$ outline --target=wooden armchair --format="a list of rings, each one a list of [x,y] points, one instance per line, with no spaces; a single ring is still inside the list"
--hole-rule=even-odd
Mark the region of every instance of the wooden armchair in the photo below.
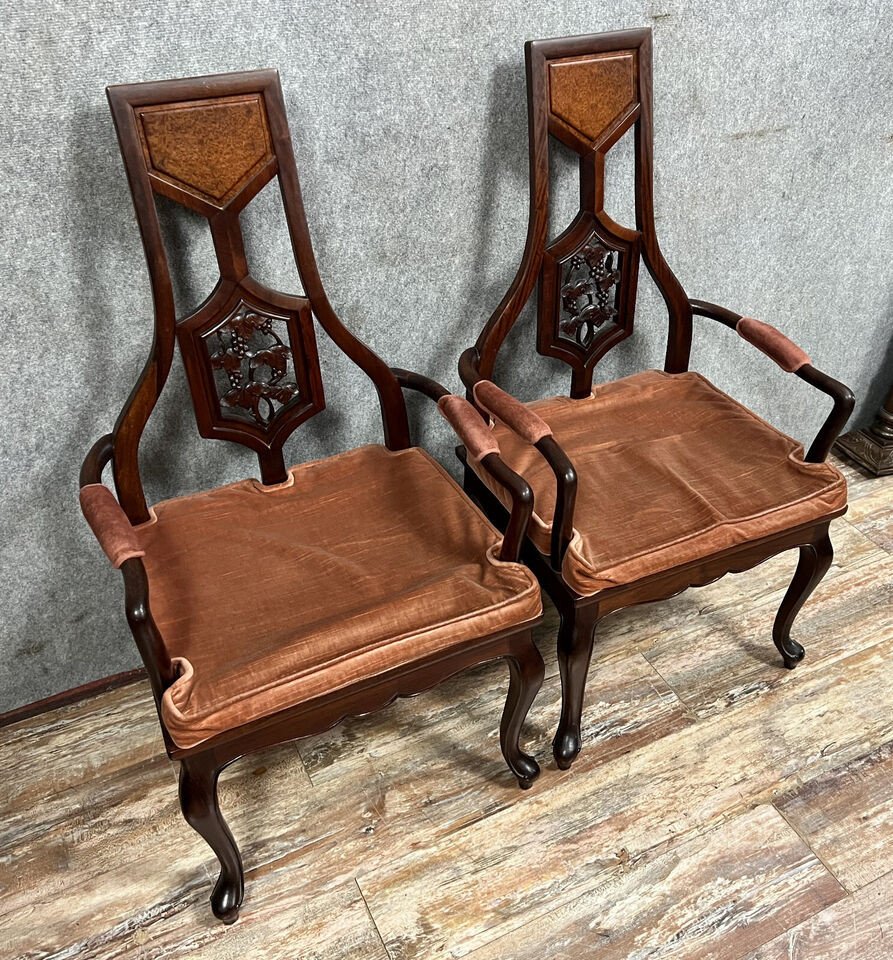
[[[619,608],[663,598],[753,566],[783,550],[799,548],[799,563],[774,625],[773,638],[786,667],[795,667],[805,651],[789,634],[795,617],[832,562],[829,522],[847,510],[844,478],[824,460],[854,407],[850,389],[813,367],[808,356],[774,327],[687,296],[661,254],[655,231],[652,192],[652,86],[650,30],[634,31],[533,42],[526,44],[531,192],[529,230],[522,262],[511,286],[476,341],[460,358],[460,373],[477,408],[496,421],[493,431],[508,464],[530,482],[537,502],[523,554],[561,613],[558,650],[564,704],[552,751],[560,768],[568,767],[579,752],[582,700],[597,622]],[[694,315],[727,325],[782,367],[833,399],[833,409],[804,457],[803,448],[688,368]],[[538,282],[537,352],[564,360],[572,369],[570,395],[524,405],[491,383],[497,352]],[[670,316],[665,367],[593,387],[593,370],[602,356],[633,332],[637,275],[641,258],[663,296]],[[548,242],[550,134],[580,156],[581,204],[575,219],[554,241]],[[635,229],[619,225],[604,210],[605,155],[632,128],[635,136]],[[504,523],[507,496],[459,449],[466,462],[465,485],[496,523]]]
[[[327,300],[312,252],[278,76],[273,70],[108,88],[108,93],[143,240],[155,306],[155,336],[148,361],[112,432],[98,440],[87,456],[80,475],[82,510],[113,565],[123,572],[127,620],[149,674],[168,754],[181,763],[179,798],[185,818],[217,854],[222,869],[211,898],[214,914],[226,923],[235,921],[244,895],[240,853],[217,806],[216,783],[221,770],[244,753],[327,729],[348,715],[365,715],[400,696],[414,695],[469,666],[500,657],[509,661],[510,685],[500,730],[503,756],[522,787],[530,787],[540,768],[518,745],[522,724],[543,678],[543,664],[530,635],[542,612],[539,584],[517,557],[534,503],[528,485],[502,462],[494,437],[468,402],[421,375],[391,369],[341,323]],[[261,477],[147,506],[139,471],[139,441],[171,369],[175,339],[181,348],[200,434],[246,445],[258,454]],[[374,382],[380,402],[385,442],[286,469],[282,445],[294,429],[325,407],[314,333],[314,317],[332,340]],[[513,506],[506,534],[501,537],[440,465],[411,442],[402,388],[415,389],[435,401],[484,475],[502,489]],[[198,310],[177,319],[166,252],[156,210],[157,192],[208,218],[221,278]],[[279,185],[304,296],[287,296],[262,286],[250,274],[239,222],[240,211],[274,177]],[[110,462],[117,498],[100,480]]]

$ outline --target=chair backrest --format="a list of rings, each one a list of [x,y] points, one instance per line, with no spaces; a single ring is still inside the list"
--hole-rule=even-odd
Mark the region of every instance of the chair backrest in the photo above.
[[[463,356],[463,379],[491,378],[497,352],[538,282],[537,352],[561,359],[572,367],[571,396],[586,396],[591,390],[594,366],[612,347],[633,333],[638,267],[641,257],[667,303],[670,329],[665,369],[674,373],[687,369],[691,343],[692,313],[685,293],[662,256],[655,233],[653,197],[651,30],[644,29],[526,43],[531,194],[527,242],[520,268],[507,293],[479,336],[475,347]],[[635,191],[636,229],[628,229],[615,222],[604,210],[605,157],[610,149],[633,127],[635,140]],[[550,134],[579,156],[580,208],[571,225],[549,243]]]
[[[176,341],[180,345],[200,433],[205,437],[230,440],[248,446],[258,454],[263,483],[274,484],[287,479],[282,450],[285,440],[299,425],[323,409],[325,402],[314,332],[314,316],[333,341],[372,379],[380,397],[386,445],[396,450],[410,445],[406,408],[396,377],[376,354],[348,331],[333,311],[321,282],[310,241],[278,74],[269,70],[109,87],[107,92],[131,189],[150,275],[155,315],[155,337],[148,361],[116,424],[113,435],[113,472],[119,500],[134,524],[149,518],[139,473],[138,448],[142,433],[167,379]],[[204,216],[209,224],[220,275],[213,292],[199,308],[185,317],[176,316],[170,271],[154,195],[161,194]],[[250,275],[238,215],[271,179],[278,179],[287,224],[304,294],[292,297],[266,288]]]

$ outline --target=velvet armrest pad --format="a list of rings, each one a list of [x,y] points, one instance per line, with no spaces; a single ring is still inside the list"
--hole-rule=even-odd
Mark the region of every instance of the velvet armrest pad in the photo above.
[[[80,503],[82,511],[95,536],[114,567],[118,568],[129,558],[145,556],[145,551],[140,547],[138,539],[127,516],[110,490],[101,483],[86,485],[80,489]]]
[[[772,359],[786,372],[795,372],[801,367],[812,362],[809,355],[776,328],[768,323],[749,317],[740,317],[735,328],[738,335],[756,347]]]
[[[552,430],[546,422],[524,404],[488,380],[477,381],[473,388],[474,399],[482,409],[530,444],[535,444],[545,437],[552,435]]]
[[[453,394],[449,394],[440,398],[437,403],[438,408],[443,417],[449,422],[456,434],[465,446],[471,460],[478,462],[491,453],[499,454],[499,446],[491,430],[471,404],[463,398]]]

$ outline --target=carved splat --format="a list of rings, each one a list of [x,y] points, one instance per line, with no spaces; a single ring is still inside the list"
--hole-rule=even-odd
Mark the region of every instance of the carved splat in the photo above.
[[[310,307],[306,299],[265,292],[250,280],[233,288],[223,284],[204,306],[178,326],[177,332],[193,397],[199,429],[203,436],[233,440],[261,451],[268,448],[324,407],[324,401]]]
[[[565,360],[576,370],[591,373],[592,367],[609,349],[632,333],[639,258],[639,234],[616,226],[611,231],[591,212],[582,212],[569,229],[546,249],[543,262],[539,303],[538,352]]]
[[[263,99],[259,94],[244,95],[142,107],[137,112],[138,128],[150,180],[155,190],[206,215],[233,205],[240,209],[275,175],[276,167]]]

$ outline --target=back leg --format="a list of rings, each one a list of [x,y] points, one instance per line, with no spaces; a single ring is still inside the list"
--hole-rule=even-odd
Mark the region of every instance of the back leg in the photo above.
[[[805,652],[804,647],[790,637],[791,627],[802,606],[825,575],[833,560],[833,548],[827,532],[821,538],[813,543],[802,546],[796,572],[778,611],[773,628],[773,640],[782,657],[785,668],[792,669],[803,659]]]

